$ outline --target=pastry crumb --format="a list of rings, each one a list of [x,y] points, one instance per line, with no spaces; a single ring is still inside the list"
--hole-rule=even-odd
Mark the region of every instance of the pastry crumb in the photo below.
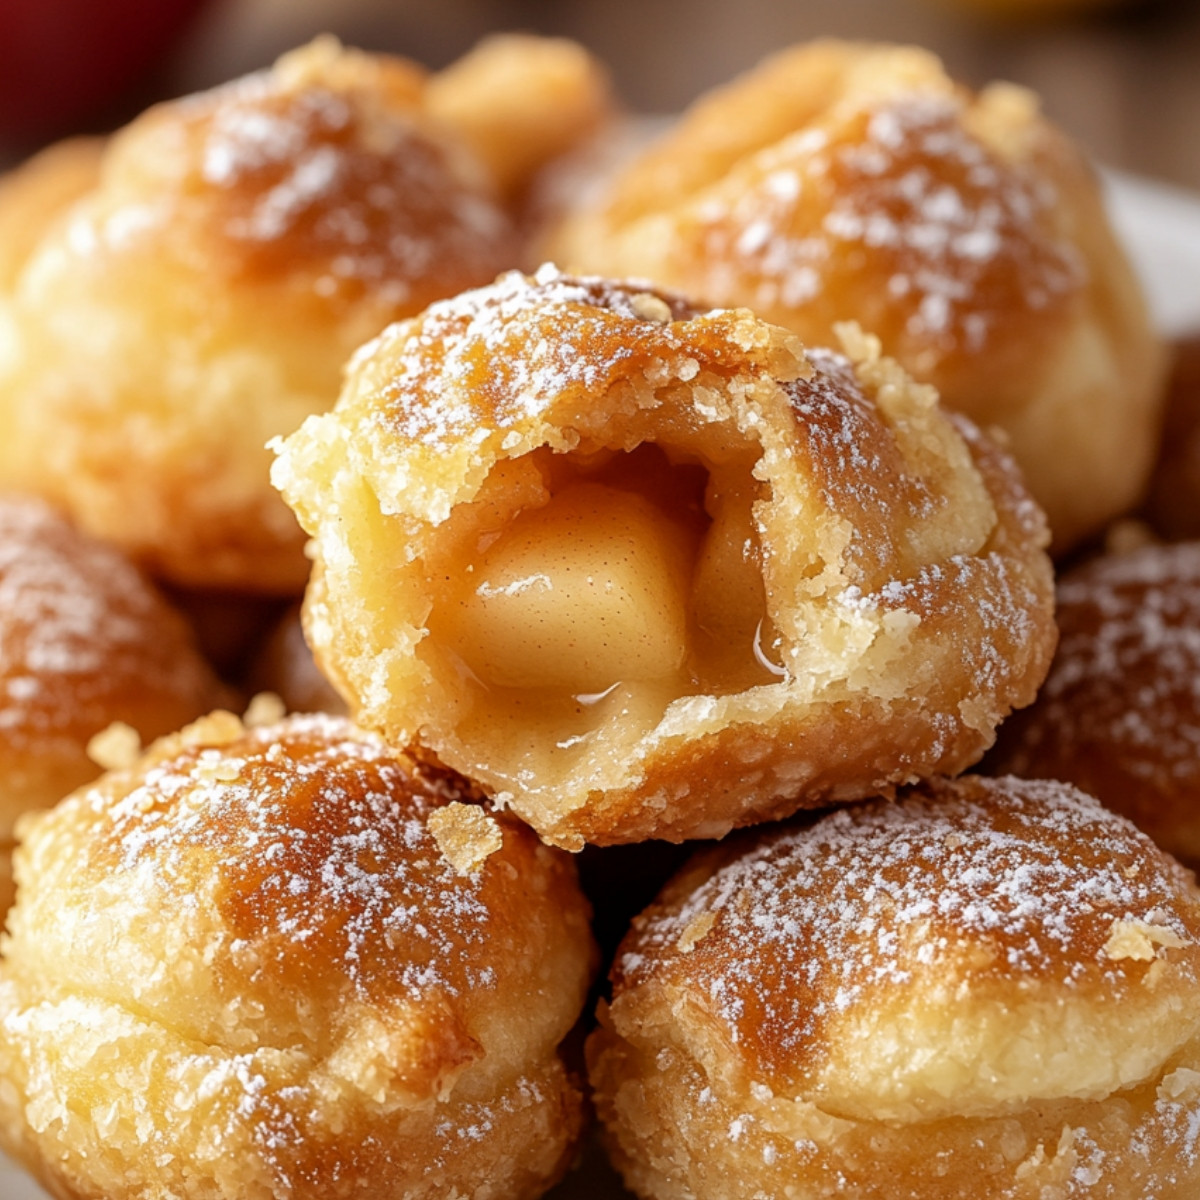
[[[231,712],[219,709],[190,724],[180,731],[179,738],[183,746],[218,746],[228,744],[239,739],[244,734],[244,727],[240,718]]]
[[[428,826],[441,853],[459,875],[468,875],[478,870],[490,855],[500,850],[503,845],[503,835],[499,824],[478,805],[454,802],[434,811],[428,819]]]
[[[285,717],[287,711],[284,702],[275,692],[263,691],[254,695],[247,706],[243,718],[243,722],[246,728],[260,728],[277,723]]]
[[[677,940],[676,947],[681,953],[688,953],[711,931],[716,919],[716,914],[710,910],[702,913],[689,922]]]
[[[140,735],[132,726],[120,721],[114,721],[103,730],[92,737],[87,744],[86,753],[91,760],[104,770],[113,770],[131,767],[139,757],[142,748]]]
[[[659,297],[649,292],[636,294],[632,296],[630,303],[633,310],[639,318],[661,324],[669,324],[672,320],[672,313],[668,304]]]
[[[1184,1067],[1179,1067],[1164,1077],[1157,1090],[1160,1099],[1177,1102],[1184,1099],[1200,1096],[1200,1072]]]
[[[1156,947],[1179,948],[1189,944],[1187,940],[1168,928],[1143,922],[1118,920],[1113,922],[1110,936],[1103,949],[1105,954],[1114,961],[1129,959],[1137,961],[1149,961],[1155,958],[1157,953]]]
[[[853,362],[868,364],[878,361],[882,354],[882,344],[879,338],[864,331],[858,323],[853,321],[845,321],[834,324],[834,330],[844,352]]]
[[[226,758],[218,751],[204,751],[193,769],[196,778],[206,783],[233,783],[239,781],[244,760],[237,758]]]

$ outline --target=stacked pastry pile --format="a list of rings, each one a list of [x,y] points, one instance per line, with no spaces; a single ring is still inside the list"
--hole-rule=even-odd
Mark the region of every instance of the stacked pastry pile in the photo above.
[[[1143,493],[1155,448],[1161,354],[1085,163],[1017,88],[964,93],[921,51],[827,43],[787,53],[695,107],[661,143],[584,195],[569,192],[613,131],[602,71],[574,46],[501,38],[439,75],[320,42],[229,88],[154,109],[107,143],[60,146],[21,170],[0,189],[0,480],[15,490],[3,515],[5,818],[18,889],[0,966],[0,1141],[58,1197],[537,1197],[570,1165],[586,1112],[576,1038],[598,957],[570,850],[609,864],[590,898],[606,927],[625,906],[619,846],[731,837],[692,856],[623,937],[585,1058],[612,1159],[643,1197],[1187,1197],[1200,1185],[1200,896],[1190,875],[1134,825],[1057,778],[1075,777],[1179,854],[1195,854],[1194,784],[1196,620],[1194,553],[1185,546],[1088,566],[1062,590],[1069,621],[1056,665],[1051,536],[1060,555],[1096,535]],[[168,584],[240,682],[284,694],[300,716],[264,692],[236,719],[189,635],[142,570]],[[1018,777],[967,776],[1012,710],[1031,705],[1049,670],[1051,682],[1002,750]],[[274,482],[312,540],[303,625],[321,670],[305,659],[292,600],[307,573],[302,533],[267,482],[271,438]],[[1154,788],[1174,789],[1181,816],[1167,821]],[[1153,697],[1153,722],[1129,716],[1135,697]]]

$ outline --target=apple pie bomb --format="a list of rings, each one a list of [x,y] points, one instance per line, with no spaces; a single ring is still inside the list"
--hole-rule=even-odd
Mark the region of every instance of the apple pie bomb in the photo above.
[[[519,241],[508,199],[536,167],[602,118],[607,98],[598,70],[577,46],[532,38],[508,38],[482,47],[443,79],[401,59],[346,51],[328,38],[286,55],[273,68],[204,94],[153,107],[99,149],[89,142],[54,148],[0,184],[0,343],[0,483],[46,495],[91,532],[121,545],[161,576],[185,585],[298,595],[308,575],[301,532],[270,485],[266,441],[333,403],[346,356],[386,325],[519,263]],[[523,74],[497,109],[515,131],[482,155],[481,81],[506,70]],[[528,113],[552,101],[556,117],[541,135]]]
[[[78,531],[65,518],[34,497],[0,494],[0,922],[12,898],[11,857],[20,818],[29,811],[51,807],[70,791],[98,775],[110,749],[166,734],[226,700],[226,690],[197,650],[185,620],[166,603],[146,577],[118,551]]]
[[[308,715],[252,728],[219,711],[170,737],[31,822],[17,856],[18,891],[0,968],[0,1142],[56,1196],[68,1200],[174,1197],[178,1200],[316,1200],[368,1196],[378,1200],[533,1200],[568,1166],[583,1119],[583,1093],[560,1055],[560,1044],[580,1015],[595,964],[587,910],[569,856],[543,845],[527,827],[482,805],[470,784],[443,769],[421,766],[340,718]]]
[[[722,835],[732,828],[966,767],[988,748],[999,720],[1034,697],[1055,643],[1046,525],[1008,457],[964,420],[943,413],[932,388],[916,385],[853,326],[843,330],[843,351],[804,350],[795,335],[741,310],[706,312],[646,285],[567,277],[548,266],[533,277],[512,273],[392,327],[353,359],[339,404],[278,445],[274,479],[313,538],[316,571],[306,601],[307,631],[318,657],[360,721],[459,770],[561,847]]]
[[[1005,431],[1032,493],[1048,514],[1056,552],[1067,550],[1137,502],[1149,475],[1155,447],[1164,357],[1130,265],[1111,230],[1094,171],[1070,140],[1039,115],[1036,96],[1012,85],[992,85],[976,95],[950,81],[936,57],[918,48],[821,41],[785,50],[739,80],[699,100],[662,139],[546,233],[541,251],[569,269],[645,277],[718,305],[745,305],[817,345],[829,343],[834,323],[851,317],[870,330],[915,378],[935,385],[947,406]]]
[[[1057,590],[1060,643],[1047,679],[1035,703],[1003,730],[988,769],[1067,781],[1095,795],[1103,804],[1127,816],[1164,848],[1192,867],[1200,866],[1200,542],[1168,545],[1151,544],[1123,553],[1111,553],[1084,563],[1062,576]]]
[[[1193,877],[1128,822],[1066,784],[969,777],[923,784],[899,800],[853,805],[815,821],[744,834],[697,855],[633,924],[612,969],[612,997],[587,1048],[595,1101],[617,1166],[642,1200],[835,1200],[1083,1200],[1190,1200],[1200,1193],[1200,896]]]

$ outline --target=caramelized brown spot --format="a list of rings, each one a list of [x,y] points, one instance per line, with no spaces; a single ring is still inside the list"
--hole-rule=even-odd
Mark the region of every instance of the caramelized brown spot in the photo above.
[[[403,327],[406,348],[391,362],[388,379],[378,396],[376,420],[404,438],[437,447],[455,439],[467,431],[510,428],[559,397],[577,397],[582,413],[595,406],[591,398],[640,373],[669,377],[662,360],[692,359],[697,375],[701,369],[727,376],[744,363],[746,348],[730,338],[722,323],[690,324],[685,332],[643,316],[647,287],[561,275],[547,266],[532,279],[512,272],[494,285],[432,305],[414,326]],[[438,379],[455,378],[461,394],[470,396],[470,408],[440,402]],[[680,322],[698,315],[688,303],[669,293],[654,291]]]
[[[464,780],[402,759],[376,741],[354,736],[348,723],[311,716],[250,733],[218,750],[196,745],[156,766],[112,810],[88,865],[95,871],[129,870],[150,859],[157,874],[187,889],[216,874],[222,920],[234,936],[256,947],[262,970],[286,985],[342,990],[347,981],[366,999],[456,994],[495,985],[496,954],[489,951],[508,937],[504,899],[516,887],[514,871],[537,850],[533,836],[502,819],[507,854],[489,856],[477,872],[461,876],[444,857],[427,825],[431,814],[451,801],[473,798]]]
[[[189,173],[182,181],[183,197],[204,206],[210,226],[232,246],[225,268],[247,279],[275,279],[316,272],[315,291],[331,300],[352,301],[366,290],[381,290],[385,299],[414,313],[435,298],[489,278],[514,260],[513,233],[508,219],[480,185],[468,181],[456,167],[451,152],[420,126],[413,112],[399,109],[384,115],[361,97],[314,86],[289,94],[247,85],[222,94],[212,111],[183,109],[193,145]]]

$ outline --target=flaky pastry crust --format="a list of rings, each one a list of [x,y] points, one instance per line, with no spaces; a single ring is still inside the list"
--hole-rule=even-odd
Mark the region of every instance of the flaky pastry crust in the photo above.
[[[1132,820],[1158,844],[1193,867],[1200,861],[1200,542],[1144,547],[1095,559],[1065,574],[1057,586],[1060,645],[1038,700],[1005,731],[989,763],[990,769],[1032,777],[1060,779],[1087,790],[1110,808]]]
[[[935,384],[947,406],[1005,431],[1035,497],[1047,512],[1057,551],[1061,552],[1136,503],[1149,475],[1157,433],[1163,357],[1130,265],[1111,231],[1095,175],[1076,147],[1038,114],[1036,97],[1011,85],[993,85],[974,95],[950,81],[936,57],[917,48],[821,41],[784,50],[739,80],[702,98],[659,144],[617,175],[603,199],[566,220],[541,249],[572,269],[642,276],[720,305],[745,305],[816,344],[828,343],[834,323],[854,318],[917,378]]]
[[[307,599],[307,631],[320,661],[359,719],[401,745],[411,739],[473,778],[560,846],[720,835],[738,826],[966,766],[982,753],[1006,712],[1031,700],[1053,649],[1052,590],[1042,515],[1023,490],[1010,460],[966,423],[951,419],[866,337],[847,331],[849,355],[803,350],[794,336],[743,311],[705,312],[639,285],[572,279],[547,268],[532,278],[513,274],[392,328],[357,356],[335,412],[309,421],[280,447],[274,478],[314,539],[317,573]]]
[[[139,762],[105,777],[31,824],[16,860],[20,891],[0,967],[0,1138],[57,1197],[252,1200],[339,1197],[537,1197],[564,1170],[581,1123],[582,1099],[557,1050],[581,1010],[593,962],[587,910],[569,861],[515,822],[482,809],[463,779],[413,764],[343,720],[311,716],[253,730],[219,712],[159,743]]]
[[[155,107],[113,137],[104,151],[96,183],[36,241],[12,284],[13,361],[0,354],[0,481],[42,493],[70,511],[88,530],[119,543],[163,576],[184,584],[296,593],[307,576],[302,534],[269,485],[265,441],[333,402],[343,362],[352,350],[391,320],[419,311],[434,299],[487,280],[517,260],[515,235],[486,171],[458,137],[427,112],[425,72],[401,60],[349,52],[326,39],[282,58],[274,68],[213,91]]]
[[[766,1195],[806,1200],[852,1195],[865,1200],[1064,1200],[1102,1195],[1112,1200],[1184,1200],[1200,1186],[1195,1131],[1200,1120],[1200,904],[1193,877],[1124,820],[1065,784],[968,777],[923,785],[897,803],[878,801],[830,814],[815,823],[758,831],[696,856],[635,923],[615,958],[611,1000],[587,1049],[596,1102],[616,1161],[630,1186],[646,1200],[748,1200]]]

